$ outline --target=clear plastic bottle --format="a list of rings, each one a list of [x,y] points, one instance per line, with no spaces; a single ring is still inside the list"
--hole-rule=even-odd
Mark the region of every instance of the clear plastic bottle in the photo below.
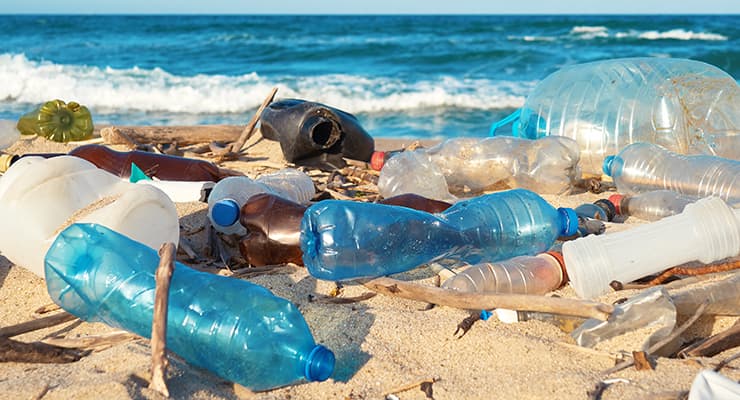
[[[158,248],[164,242],[179,243],[179,219],[175,206],[165,193],[151,186],[132,184],[96,167],[88,161],[73,156],[61,156],[48,159],[40,157],[25,157],[14,164],[0,180],[0,252],[13,263],[24,267],[43,277],[43,256],[56,236],[63,227],[73,222],[96,222],[111,228],[153,248]]]
[[[609,200],[614,206],[618,215],[629,216],[650,221],[655,221],[673,215],[679,214],[684,210],[685,206],[698,200],[698,197],[687,196],[668,190],[657,190],[629,196],[625,196],[620,194],[615,194],[609,197]]]
[[[339,280],[386,275],[409,270],[440,259],[454,259],[473,264],[483,261],[491,262],[521,255],[540,253],[547,250],[559,236],[570,236],[576,232],[578,220],[573,210],[564,208],[556,209],[535,193],[524,189],[517,189],[489,194],[458,202],[442,213],[432,214],[403,207],[370,203],[330,200],[314,204],[305,212],[301,225],[301,245],[304,263],[311,274],[320,279]]]
[[[564,243],[562,249],[568,277],[577,294],[585,298],[592,298],[608,291],[612,281],[627,282],[691,261],[699,261],[707,263],[738,255],[740,251],[740,209],[734,210],[718,197],[708,197],[687,205],[682,213],[624,231],[597,236],[588,236]]]
[[[10,120],[0,120],[0,150],[4,149],[10,146],[16,142],[20,137],[20,132],[17,130],[15,122]]]
[[[288,300],[275,296],[265,288],[246,281],[193,270],[177,262],[170,283],[168,311],[167,347],[191,364],[210,370],[221,377],[255,390],[266,390],[303,381],[324,381],[332,374],[335,356],[329,349],[315,343],[309,328],[299,310]],[[53,301],[69,312],[87,321],[99,321],[147,337],[151,334],[154,305],[155,273],[160,259],[155,250],[103,226],[94,224],[75,224],[62,231],[47,253],[45,261],[47,290]]]
[[[604,161],[603,170],[606,175],[611,176],[620,192],[628,195],[657,190],[666,189],[685,195],[697,197],[717,196],[730,203],[737,203],[740,199],[740,161],[713,156],[701,155],[685,156],[665,149],[660,146],[648,143],[636,143],[626,147],[615,156],[608,156]]]
[[[560,194],[569,192],[575,179],[580,178],[578,145],[574,140],[563,137],[547,137],[537,140],[508,137],[487,138],[459,138],[449,139],[428,149],[401,152],[390,157],[382,168],[378,184],[381,194],[386,197],[407,193],[414,193],[441,200],[450,200],[448,191],[459,196],[467,191],[479,193],[487,189],[502,188],[522,188],[548,194]]]
[[[735,159],[740,158],[740,88],[734,78],[717,67],[695,60],[668,58],[626,58],[607,60],[568,66],[550,75],[538,84],[526,100],[513,130],[523,137],[533,139],[549,135],[567,136],[576,140],[581,147],[581,167],[584,173],[600,175],[603,158],[607,155],[616,153],[629,144],[637,142],[654,143],[681,154],[706,154]]]
[[[239,214],[241,208],[251,196],[260,193],[272,193],[298,203],[304,204],[310,201],[315,195],[315,188],[313,182],[309,176],[302,172],[294,169],[287,168],[271,174],[264,175],[254,180],[246,176],[228,177],[218,182],[213,188],[208,198],[208,215],[215,229],[226,234],[235,234],[242,235],[246,234],[246,230],[239,222]]]
[[[558,288],[565,283],[565,276],[561,255],[550,253],[544,253],[536,256],[519,256],[497,263],[485,263],[473,265],[443,282],[442,287],[463,292],[482,292],[511,293],[537,295],[545,294]]]

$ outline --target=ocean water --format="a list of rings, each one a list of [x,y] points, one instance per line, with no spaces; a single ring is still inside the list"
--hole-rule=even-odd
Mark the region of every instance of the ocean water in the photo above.
[[[689,58],[708,62],[740,79],[740,16],[255,16],[0,16],[0,119],[16,119],[42,102],[56,98],[88,105],[96,123],[129,125],[245,124],[273,86],[279,88],[278,97],[293,97],[322,102],[354,114],[374,137],[444,138],[458,136],[486,136],[490,125],[520,107],[538,82],[562,66],[608,58],[642,56]]]

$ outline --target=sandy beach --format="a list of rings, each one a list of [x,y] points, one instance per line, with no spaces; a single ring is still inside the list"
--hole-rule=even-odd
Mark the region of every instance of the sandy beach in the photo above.
[[[246,278],[292,301],[301,310],[317,341],[333,351],[337,360],[334,375],[325,382],[301,384],[259,393],[255,393],[188,364],[177,357],[171,357],[167,377],[171,397],[175,399],[382,399],[391,393],[401,399],[473,399],[584,399],[601,379],[620,378],[603,392],[602,399],[634,399],[655,398],[689,389],[694,378],[702,369],[712,368],[738,350],[729,350],[710,358],[656,358],[654,370],[637,370],[633,367],[605,376],[601,372],[615,365],[619,354],[640,350],[645,336],[626,335],[594,349],[579,348],[570,336],[551,324],[535,320],[510,324],[502,323],[495,318],[475,323],[466,335],[455,334],[458,324],[470,315],[468,311],[441,306],[428,308],[426,303],[380,295],[351,304],[328,304],[309,300],[314,296],[329,295],[335,288],[334,283],[316,280],[302,268],[293,268],[288,273],[268,274]],[[8,399],[157,399],[161,396],[149,388],[151,354],[148,340],[139,338],[96,349],[78,361],[65,364],[0,363],[0,397]],[[43,279],[0,256],[0,328],[40,317],[35,311],[51,304]],[[256,134],[243,160],[226,162],[221,165],[254,176],[285,165],[278,143],[259,139]],[[180,216],[181,235],[199,255],[204,254],[206,243],[205,231],[197,229],[206,222],[206,203],[181,203],[176,205]],[[117,331],[103,324],[75,321],[18,336],[13,339],[29,342],[58,337],[77,338]],[[726,330],[738,321],[736,317],[703,317],[681,337],[685,343]],[[41,138],[24,138],[6,151],[18,154],[68,151],[77,145],[50,142]],[[582,193],[568,196],[543,195],[552,205],[573,207],[610,195]],[[392,278],[433,285],[436,277],[429,268],[423,267]],[[370,291],[362,285],[350,282],[343,286],[340,297],[360,296]],[[637,293],[634,289],[606,294],[595,300],[609,304]],[[607,234],[632,227],[645,221],[629,219],[624,223],[607,223]],[[413,141],[384,139],[375,142],[379,150],[398,148]],[[740,365],[737,361],[721,370],[723,374],[736,381],[740,378]],[[551,295],[576,299],[574,290],[567,285]],[[423,392],[419,383],[432,380],[431,391]],[[199,265],[216,274],[221,270],[217,265]],[[187,254],[180,252],[177,259],[186,264]]]

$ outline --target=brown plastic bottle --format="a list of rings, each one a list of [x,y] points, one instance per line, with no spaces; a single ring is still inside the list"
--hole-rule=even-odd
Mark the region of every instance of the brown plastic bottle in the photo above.
[[[263,193],[252,196],[241,209],[240,221],[249,233],[240,240],[239,247],[240,252],[247,262],[254,266],[261,266],[288,263],[303,265],[302,254],[300,247],[300,226],[303,215],[307,207],[268,193]],[[433,213],[440,212],[450,207],[449,203],[429,199],[413,194],[404,194],[379,201],[381,203],[402,206]]]

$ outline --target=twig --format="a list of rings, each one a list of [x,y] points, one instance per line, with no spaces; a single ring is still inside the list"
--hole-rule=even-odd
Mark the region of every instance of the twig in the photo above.
[[[244,145],[253,134],[263,111],[273,100],[279,88],[273,88],[269,95],[268,95],[244,129],[237,140],[231,143],[231,145],[226,147],[225,151],[219,155],[224,156],[229,153],[233,153],[238,154]]]
[[[51,388],[51,387],[47,382],[41,389],[32,399],[37,400],[39,400],[43,398],[48,392]]]
[[[166,346],[167,318],[168,295],[170,283],[174,269],[175,245],[172,243],[164,243],[159,250],[160,260],[155,277],[156,284],[151,341],[152,353],[152,377],[149,388],[155,390],[165,397],[169,397],[169,392],[165,380],[165,372],[167,367]]]
[[[687,275],[691,276],[708,274],[733,270],[740,268],[740,258],[733,258],[726,262],[710,264],[697,267],[686,267],[678,266],[666,270],[658,276],[647,283],[647,285],[654,286],[662,283],[666,280],[676,275]]]
[[[317,303],[322,304],[347,304],[354,303],[362,301],[367,300],[377,295],[377,293],[373,292],[367,292],[358,296],[350,297],[336,297],[321,295],[309,295],[309,302]]]
[[[286,274],[294,273],[298,268],[298,266],[289,262],[288,264],[280,265],[266,266],[258,267],[244,268],[232,271],[231,277],[240,278],[248,278],[261,275],[265,275]]]
[[[61,312],[61,313],[39,318],[3,328],[0,328],[0,337],[12,337],[26,333],[62,324],[63,323],[77,319],[77,317],[66,312]]]
[[[140,338],[139,336],[125,331],[116,331],[99,335],[93,335],[77,338],[49,338],[42,340],[43,343],[64,348],[85,349],[90,349],[110,346]]]
[[[187,239],[181,236],[179,239],[179,244],[178,248],[183,250],[187,255],[189,258],[189,260],[194,260],[198,259],[198,255],[194,250]]]
[[[740,358],[740,353],[737,353],[721,361],[714,369],[715,372],[718,372],[727,365],[731,362],[739,358]]]
[[[732,348],[740,346],[740,319],[732,327],[724,331],[710,337],[697,344],[683,350],[679,354],[679,356],[686,357],[710,357]]]
[[[432,384],[437,382],[441,379],[438,377],[431,377],[433,378],[426,379],[408,384],[407,384],[386,392],[381,396],[385,397],[389,395],[406,391],[419,387],[423,384],[427,383]]]
[[[383,294],[440,305],[469,310],[487,310],[497,308],[502,308],[523,311],[536,311],[604,320],[613,312],[615,306],[589,301],[532,295],[512,294],[500,294],[487,292],[477,293],[466,293],[396,280],[391,278],[382,277],[365,282],[364,285],[370,289]]]

